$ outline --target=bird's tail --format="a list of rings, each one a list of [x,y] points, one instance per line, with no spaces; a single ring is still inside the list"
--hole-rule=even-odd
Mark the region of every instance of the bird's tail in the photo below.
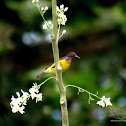
[[[37,79],[40,79],[47,74],[43,72],[35,77],[39,78]]]

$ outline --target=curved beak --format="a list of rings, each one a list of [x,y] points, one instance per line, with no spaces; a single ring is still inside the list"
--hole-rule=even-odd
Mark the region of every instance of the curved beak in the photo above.
[[[74,56],[74,57],[79,59],[81,58],[77,55]]]

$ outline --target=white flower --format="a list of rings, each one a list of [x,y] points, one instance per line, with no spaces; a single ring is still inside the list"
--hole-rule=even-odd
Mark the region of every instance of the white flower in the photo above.
[[[31,94],[34,93],[38,93],[39,92],[37,88],[32,87],[32,88],[29,89],[29,91]]]
[[[65,13],[68,9],[68,7],[65,7],[64,11]]]
[[[47,22],[49,23],[47,24],[52,25],[52,22],[50,21]]]
[[[47,24],[48,23],[44,22],[43,29],[47,30]]]
[[[29,93],[27,92],[25,92],[21,89],[22,94],[23,92],[22,99],[25,100],[29,97]]]
[[[26,108],[23,106],[19,107],[19,110],[18,110],[21,114],[25,113],[24,109]]]
[[[106,108],[108,106],[112,106],[112,103],[110,102],[110,98],[105,98],[105,96],[103,96],[99,102],[98,100],[96,104],[101,105],[99,106],[105,107],[106,104]]]
[[[97,104],[101,106],[104,107],[105,107],[105,103],[102,101],[97,101],[96,105]]]
[[[22,98],[21,97],[15,98],[14,98],[13,94],[11,99],[12,101],[10,103],[11,109],[12,107],[12,112],[15,113],[19,111],[21,114],[26,113],[24,111],[25,107],[23,106],[21,106],[22,100]]]
[[[38,86],[37,83],[33,83],[35,84],[32,86],[33,87],[29,89],[30,95],[29,93],[24,91],[21,89],[22,95],[22,97],[19,92],[16,92],[16,95],[19,97],[15,98],[12,94],[12,96],[10,104],[11,108],[13,113],[20,112],[21,114],[25,113],[24,108],[25,110],[25,106],[23,105],[27,105],[26,102],[27,104],[27,99],[28,101],[31,95],[32,101],[35,97],[36,99],[36,104],[38,101],[42,101],[42,94],[41,92],[40,94],[38,89],[40,88],[39,84]],[[50,23],[51,25],[51,22]]]
[[[48,32],[50,28],[51,31],[53,29],[53,25],[51,21],[46,22],[48,21],[44,22],[43,29],[47,30]]]
[[[16,92],[16,94],[19,98],[20,97],[20,93],[18,92]]]
[[[32,0],[32,3],[37,2],[38,4],[39,0]]]
[[[31,94],[32,101],[37,95],[36,93],[38,93],[39,92],[37,88],[32,87],[32,88],[29,89],[29,91]]]
[[[64,30],[63,29],[62,34],[65,34],[66,32],[66,30]]]
[[[64,10],[64,6],[63,4],[61,5],[60,6],[60,10],[58,6],[56,7],[57,13],[58,18],[57,21],[59,25],[62,24],[60,25],[65,25],[65,24],[67,20],[66,15],[64,15],[64,11],[65,13],[68,9],[68,6],[67,8],[66,6]]]
[[[45,9],[42,7],[41,10],[42,11]]]
[[[60,18],[63,18],[64,14],[63,12],[60,13],[56,15]]]
[[[12,94],[12,96],[10,104],[11,108],[15,107],[14,106],[14,105],[18,105],[16,100]]]
[[[64,5],[62,5],[64,4],[60,5],[60,9],[63,10],[64,9]]]
[[[57,12],[61,12],[61,11],[57,5],[56,8]]]
[[[32,0],[32,4],[33,3],[37,0]]]
[[[46,5],[44,10],[46,10],[47,12],[48,8]]]
[[[22,100],[23,102],[22,97],[14,98],[13,94],[12,96],[10,105],[12,106],[12,107],[16,105],[17,103],[17,105],[21,105]]]
[[[23,101],[22,97],[18,97],[17,99],[16,97],[16,101],[18,105],[22,105],[21,104],[24,100]]]
[[[11,106],[12,110],[13,114],[14,113],[18,112],[19,109],[19,105],[15,104],[12,108]]]
[[[40,93],[36,95],[36,104],[38,101],[42,101],[42,93]]]
[[[38,95],[36,93],[32,93],[31,96],[32,100]]]
[[[106,98],[105,103],[106,101],[106,108],[108,106],[112,106],[112,103],[110,102],[110,98]]]
[[[27,105],[26,102],[27,104],[27,100],[29,97],[30,96],[28,92],[24,92],[21,88],[21,92],[24,94],[20,97],[22,98],[22,103],[23,105]]]
[[[21,114],[25,113],[24,109],[26,108],[23,106],[19,107],[21,106],[16,105],[12,108],[12,112],[15,113],[19,111]]]
[[[41,10],[43,14],[48,10],[48,7],[46,6],[44,7],[42,7]]]

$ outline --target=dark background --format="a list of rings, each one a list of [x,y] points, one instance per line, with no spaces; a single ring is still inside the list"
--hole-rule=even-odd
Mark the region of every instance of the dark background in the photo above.
[[[76,52],[81,58],[80,60],[77,59],[73,60],[71,68],[67,72],[63,73],[64,85],[73,84],[83,88],[93,93],[98,91],[100,98],[104,95],[107,97],[111,97],[111,101],[114,107],[107,108],[103,108],[96,105],[97,99],[88,104],[88,94],[84,93],[77,94],[77,89],[71,87],[67,88],[67,94],[70,126],[124,126],[126,122],[111,122],[111,120],[126,119],[126,106],[126,55],[126,0],[58,0],[58,5],[63,4],[69,8],[66,13],[68,20],[65,26],[61,26],[61,30],[66,29],[67,31],[65,35],[59,40],[59,48],[61,57],[72,51]],[[32,0],[0,0],[0,126],[53,126],[61,126],[61,116],[59,100],[59,91],[54,80],[50,80],[46,84],[42,86],[40,90],[43,94],[43,101],[36,104],[34,100],[29,100],[25,110],[26,114],[22,115],[19,113],[14,114],[11,112],[10,103],[12,95],[16,96],[16,92],[22,90],[27,91],[32,86],[33,82],[41,83],[43,80],[52,75],[46,75],[43,79],[39,80],[36,79],[36,75],[53,63],[53,58],[50,38],[50,34],[42,29],[43,21],[36,7],[32,4]],[[40,0],[40,6],[47,6],[50,8],[45,15],[46,20],[51,20],[51,0]]]

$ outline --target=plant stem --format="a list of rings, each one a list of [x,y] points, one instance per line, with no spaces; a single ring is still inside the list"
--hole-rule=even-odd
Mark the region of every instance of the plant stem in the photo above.
[[[58,42],[59,36],[60,26],[60,24],[58,28],[57,39],[57,44]]]
[[[51,37],[52,41],[52,46],[54,59],[56,70],[56,78],[57,84],[59,88],[60,94],[60,100],[62,115],[62,126],[69,126],[68,114],[67,105],[66,95],[66,91],[64,87],[62,76],[62,67],[60,66],[59,59],[59,52],[57,38],[58,40],[57,33],[57,21],[56,6],[56,0],[52,0],[52,7],[53,23],[53,32]]]
[[[40,6],[39,7],[38,2],[36,5],[34,4],[36,6],[37,6],[38,9],[40,14],[41,14],[42,17],[48,28],[50,33],[52,34],[50,27],[49,27],[47,22],[44,17],[44,15],[41,11]]]
[[[53,78],[55,79],[57,77],[49,77],[49,78],[45,80],[45,81],[40,84],[39,83],[39,88],[49,80]]]
[[[65,88],[68,87],[74,87],[78,89],[80,93],[81,92],[85,92],[88,93],[88,94],[98,98],[101,99],[101,98],[96,95],[98,94],[94,94],[84,89],[74,85],[66,85]],[[81,90],[81,91],[80,92],[80,90]]]

